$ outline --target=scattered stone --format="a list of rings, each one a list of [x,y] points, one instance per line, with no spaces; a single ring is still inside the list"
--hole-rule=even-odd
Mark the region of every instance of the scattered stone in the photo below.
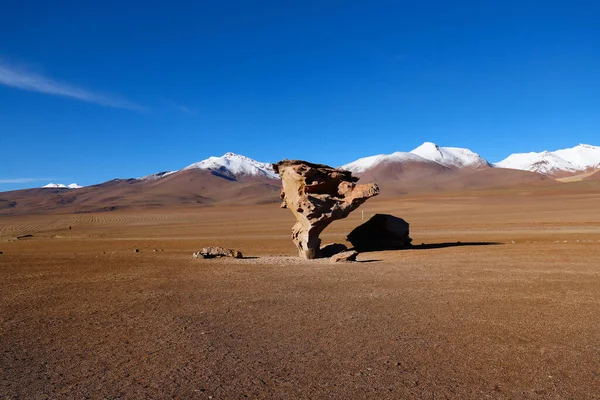
[[[243,258],[241,251],[234,249],[230,249],[219,247],[213,246],[202,248],[199,252],[193,253],[193,258],[211,258],[222,257]]]
[[[153,252],[158,252],[158,250],[157,249],[153,249]]]
[[[273,165],[274,171],[279,174],[282,180],[281,197],[283,201],[280,207],[290,209],[297,221],[292,230],[292,239],[299,251],[299,257],[306,259],[314,259],[319,257],[321,240],[318,235],[332,222],[346,217],[368,199],[379,194],[379,187],[375,184],[356,185],[357,177],[353,177],[351,172],[332,168],[326,165],[316,164],[298,160],[283,160]]]
[[[358,252],[354,250],[349,250],[351,251],[347,251],[340,253],[336,254],[330,258],[330,262],[332,263],[347,262],[352,262],[356,261],[356,259],[359,253]]]
[[[404,219],[387,214],[376,214],[366,222],[356,228],[347,236],[347,240],[351,243],[356,250],[361,251],[395,250],[396,249],[410,248],[412,240],[409,236],[409,225]]]
[[[348,250],[347,246],[343,244],[337,243],[331,243],[321,247],[320,252],[320,256],[324,258],[329,258],[336,254],[343,252]]]
[[[137,253],[138,253],[141,251],[138,249],[133,250]]]
[[[0,255],[4,254],[2,253],[4,252],[0,251]]]

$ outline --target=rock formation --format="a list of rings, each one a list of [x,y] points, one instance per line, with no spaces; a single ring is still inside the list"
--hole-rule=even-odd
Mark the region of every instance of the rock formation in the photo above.
[[[347,236],[347,240],[353,245],[354,249],[361,251],[394,250],[410,247],[412,240],[409,236],[409,225],[404,219],[386,214],[376,214],[366,222],[356,228]]]
[[[332,168],[326,165],[316,164],[298,160],[283,160],[273,165],[274,170],[282,178],[282,186],[281,197],[283,201],[281,207],[290,209],[296,218],[297,222],[292,229],[292,239],[298,248],[300,257],[306,259],[314,259],[320,256],[320,242],[319,235],[329,224],[335,220],[344,218],[368,199],[379,194],[379,187],[375,184],[356,185],[357,178],[352,176],[351,172]]]

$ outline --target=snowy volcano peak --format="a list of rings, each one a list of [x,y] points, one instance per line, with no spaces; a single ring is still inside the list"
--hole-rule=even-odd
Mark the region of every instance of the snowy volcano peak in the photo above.
[[[242,176],[256,176],[274,179],[279,179],[279,177],[274,171],[270,163],[266,163],[257,161],[248,157],[230,152],[229,152],[220,157],[210,157],[202,161],[187,166],[184,170],[197,169],[208,170],[220,175],[231,178]]]
[[[600,168],[600,147],[584,144],[580,144],[570,149],[564,149],[555,151],[554,154],[566,160],[573,165],[579,170],[596,169]]]
[[[600,169],[600,147],[584,144],[580,144],[572,148],[550,151],[523,153],[519,153],[513,154],[496,164],[497,167],[525,170],[541,173],[547,175],[555,175],[563,173],[571,173],[582,172],[596,169]]]
[[[489,164],[486,160],[476,153],[466,148],[447,147],[443,147],[431,142],[424,142],[423,144],[410,152],[411,153],[431,161],[437,162],[449,168],[459,168],[470,167],[475,168],[489,166]]]
[[[425,158],[433,157],[434,158],[444,156],[440,149],[440,146],[432,142],[425,142],[410,152],[413,154],[417,154],[418,155],[422,154],[426,156]]]

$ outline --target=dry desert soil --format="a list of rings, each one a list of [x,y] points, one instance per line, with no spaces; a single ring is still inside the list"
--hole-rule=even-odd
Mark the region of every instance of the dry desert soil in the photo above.
[[[299,261],[289,236],[293,216],[273,205],[166,208],[82,214],[61,214],[0,217],[0,399],[130,399],[134,398],[187,399],[600,399],[600,189],[582,185],[563,190],[545,187],[446,193],[371,200],[345,220],[336,222],[322,235],[324,243],[343,242],[345,235],[373,213],[384,211],[407,219],[416,249],[359,254],[358,263],[333,265],[324,260]],[[241,249],[246,259],[192,260],[191,253],[208,244]]]

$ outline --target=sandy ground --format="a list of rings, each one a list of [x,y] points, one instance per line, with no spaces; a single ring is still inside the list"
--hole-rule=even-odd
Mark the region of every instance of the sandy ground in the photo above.
[[[451,194],[372,200],[345,220],[336,222],[325,233],[323,242],[341,241],[351,229],[374,212],[390,212],[409,221],[415,244],[429,244],[427,249],[362,253],[357,263],[333,265],[326,261],[304,262],[295,258],[289,233],[293,220],[289,211],[269,205],[247,207],[176,209],[142,212],[16,217],[0,219],[0,398],[40,399],[51,398],[157,398],[240,399],[244,398],[309,399],[413,398],[418,399],[600,399],[600,192],[561,193],[521,190],[517,191]],[[191,252],[212,244],[240,248],[248,258],[241,260],[192,260]]]

